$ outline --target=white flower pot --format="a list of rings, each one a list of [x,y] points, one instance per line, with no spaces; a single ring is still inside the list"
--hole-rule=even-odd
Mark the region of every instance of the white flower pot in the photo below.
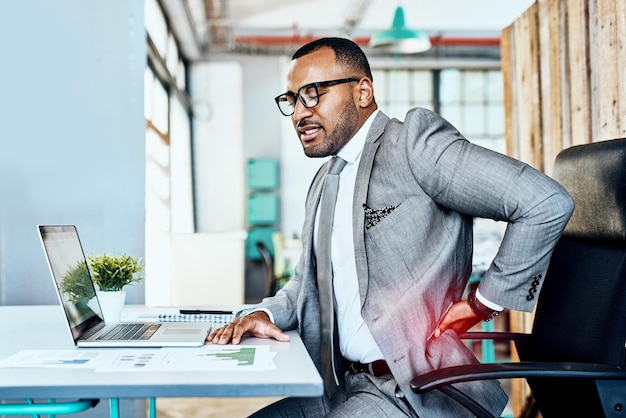
[[[126,294],[125,291],[97,291],[97,296],[100,303],[105,322],[108,323],[118,323],[121,319],[121,314],[124,307]]]

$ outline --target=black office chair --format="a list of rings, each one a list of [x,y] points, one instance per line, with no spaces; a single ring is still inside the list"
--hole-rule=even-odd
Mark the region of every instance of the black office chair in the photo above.
[[[273,257],[270,251],[266,245],[262,241],[257,241],[256,246],[262,256],[262,260],[264,265],[265,273],[265,296],[273,296],[278,289],[278,284],[274,274],[274,262]]]
[[[489,413],[454,388],[453,383],[484,379],[526,378],[542,417],[626,417],[626,138],[571,147],[561,152],[555,162],[554,177],[572,194],[576,208],[553,254],[542,291],[539,297],[531,334],[496,333],[464,334],[463,338],[490,338],[514,341],[521,362],[452,367],[431,372],[414,378],[411,385],[414,392],[421,393],[431,390],[440,390],[460,402],[478,417],[491,417]]]

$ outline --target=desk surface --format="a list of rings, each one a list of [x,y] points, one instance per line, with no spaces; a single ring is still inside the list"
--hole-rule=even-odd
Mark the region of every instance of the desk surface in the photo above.
[[[323,391],[322,381],[297,333],[290,330],[290,342],[283,343],[267,339],[248,338],[241,342],[246,345],[270,345],[270,351],[277,353],[274,360],[277,369],[269,371],[253,371],[205,372],[201,371],[143,372],[99,372],[81,369],[51,369],[3,368],[0,374],[0,399],[41,398],[95,398],[208,397],[269,396],[321,396]],[[0,360],[23,350],[32,349],[41,350],[45,349],[58,350],[74,349],[74,345],[65,325],[61,306],[0,306]]]

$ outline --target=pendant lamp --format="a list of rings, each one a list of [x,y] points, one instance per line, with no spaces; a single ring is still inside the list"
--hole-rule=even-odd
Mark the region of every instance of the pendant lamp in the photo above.
[[[395,11],[392,27],[390,29],[381,31],[373,35],[370,40],[370,46],[374,48],[378,48],[401,54],[413,54],[428,51],[431,47],[430,39],[428,35],[421,31],[411,30],[405,27],[405,16],[403,7],[398,6]]]

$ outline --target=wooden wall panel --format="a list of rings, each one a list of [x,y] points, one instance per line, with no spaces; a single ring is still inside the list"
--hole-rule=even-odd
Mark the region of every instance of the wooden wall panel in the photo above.
[[[617,43],[615,48],[615,52],[617,56],[617,90],[619,93],[619,115],[618,119],[620,122],[618,137],[626,137],[626,0],[618,0],[616,6],[617,25],[616,29],[617,39]]]
[[[501,33],[501,50],[504,91],[507,154],[526,162],[550,175],[555,157],[561,150],[570,146],[617,138],[626,137],[626,0],[538,0]],[[521,415],[528,387],[522,381],[514,380],[512,396],[515,416]],[[511,331],[529,332],[532,315],[511,311]]]
[[[517,121],[517,137],[519,153],[519,158],[541,171],[543,165],[542,148],[540,93],[538,37],[538,7],[535,3],[513,24],[513,41],[515,45],[515,53],[516,57],[513,68],[513,82],[516,86],[516,103],[524,103],[524,106],[514,106],[513,114]]]
[[[626,137],[626,32],[626,0],[538,0],[502,32],[502,60],[503,76],[508,70],[509,78],[504,82],[510,103],[505,106],[507,153],[551,174],[554,159],[561,150],[570,146],[622,137]]]
[[[590,88],[589,28],[588,15],[588,0],[569,0],[567,18],[568,48],[568,67],[570,72],[569,83],[570,103],[571,141],[568,145],[564,140],[563,148],[573,145],[577,145],[591,142],[591,113]]]
[[[598,39],[598,28],[597,1],[588,1],[588,34],[589,38],[588,51],[590,62],[589,91],[590,101],[591,105],[590,110],[590,115],[591,137],[589,142],[593,142],[593,138],[597,136],[600,131],[599,120],[599,109],[600,105],[599,100],[600,71],[599,60],[599,50],[596,46]]]
[[[570,121],[569,112],[570,104],[568,84],[569,75],[567,61],[568,51],[566,47],[567,30],[565,11],[566,7],[565,0],[538,0],[538,31],[539,45],[540,87],[541,91],[540,104],[542,119],[542,167],[546,173],[551,174],[552,163],[558,152],[563,148],[563,144],[570,144]]]
[[[598,83],[593,89],[593,95],[592,102],[595,107],[592,111],[592,117],[597,119],[592,126],[594,130],[592,131],[593,141],[600,141],[620,137],[620,126],[618,77],[623,74],[624,68],[618,69],[617,36],[617,2],[613,0],[596,0],[593,10],[597,12],[594,21],[596,27],[593,33],[595,37],[590,40],[590,48],[596,51],[597,60],[594,64],[597,76],[592,79]]]
[[[504,120],[505,126],[510,128],[505,130],[505,142],[507,154],[516,158],[519,154],[518,149],[513,147],[518,143],[516,137],[517,131],[516,118],[513,117],[513,103],[516,102],[515,95],[515,86],[512,82],[513,77],[514,57],[511,51],[514,44],[512,38],[512,26],[502,29],[500,47],[502,56],[509,57],[505,60],[502,60],[501,69],[503,81],[503,85],[508,87],[503,89]]]

